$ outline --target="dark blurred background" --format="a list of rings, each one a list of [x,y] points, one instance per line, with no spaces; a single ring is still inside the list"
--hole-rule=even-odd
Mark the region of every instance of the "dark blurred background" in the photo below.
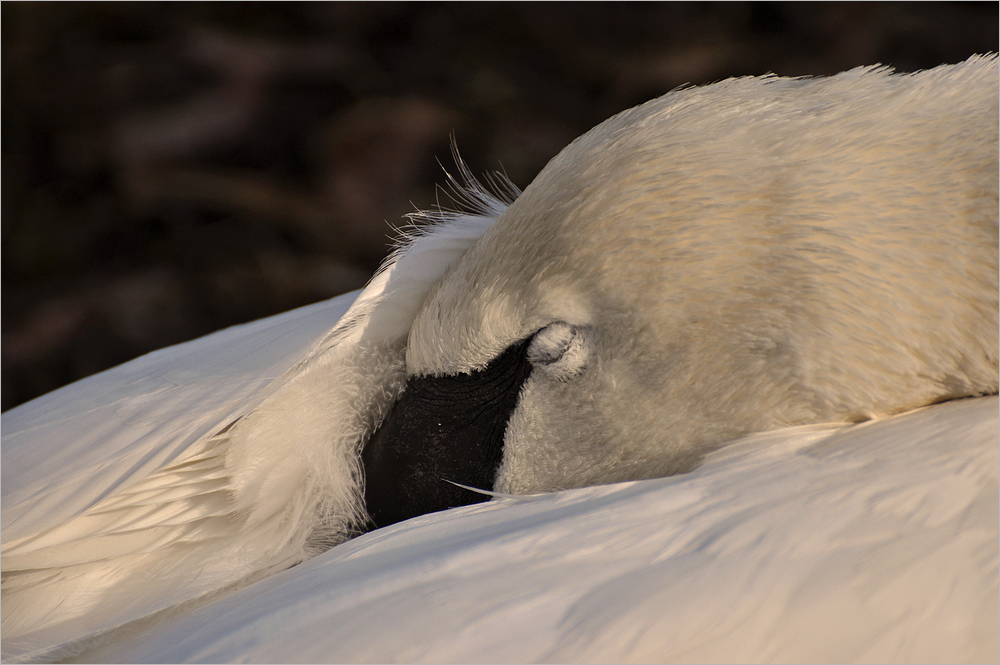
[[[476,174],[501,169],[521,188],[568,142],[608,116],[679,86],[750,74],[821,75],[879,61],[908,72],[998,49],[998,3],[555,3],[222,3],[3,3],[2,24],[2,409],[159,347],[333,296],[362,286],[386,253],[388,240],[406,212],[434,205],[441,164],[450,168],[449,135],[454,132],[463,156]]]

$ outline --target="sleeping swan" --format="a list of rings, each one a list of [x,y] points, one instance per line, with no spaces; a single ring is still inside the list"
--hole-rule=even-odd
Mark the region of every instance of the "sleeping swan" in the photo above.
[[[676,91],[609,119],[565,148],[518,197],[513,190],[495,196],[469,181],[466,212],[424,214],[436,224],[414,231],[362,293],[153,354],[15,409],[3,417],[3,658],[50,659],[72,656],[101,635],[285,569],[360,532],[499,494],[533,493],[683,473],[720,445],[746,434],[815,423],[855,423],[950,399],[998,392],[997,58],[993,55],[906,76],[871,67],[817,79],[745,78]]]
[[[430,293],[414,320],[406,346],[406,390],[363,452],[367,472],[366,505],[378,525],[477,499],[465,489],[426,479],[441,477],[473,487],[525,494],[689,471],[714,446],[748,433],[807,423],[862,421],[949,399],[997,392],[997,95],[995,58],[908,76],[860,69],[827,79],[748,78],[674,92],[611,118],[564,149]]]

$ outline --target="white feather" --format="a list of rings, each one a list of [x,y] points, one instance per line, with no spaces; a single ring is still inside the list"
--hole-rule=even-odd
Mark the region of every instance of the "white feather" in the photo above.
[[[349,537],[363,516],[359,493],[358,448],[397,396],[403,381],[403,350],[411,322],[430,287],[502,213],[506,205],[470,180],[462,202],[472,213],[441,211],[413,215],[429,225],[409,230],[386,265],[361,292],[161,351],[85,380],[3,414],[3,658],[66,657],[83,646],[74,642],[216,591],[244,583],[295,564]]]
[[[465,189],[473,214],[436,212],[430,229],[415,230],[364,291],[147,356],[3,414],[3,659],[61,658],[326,660],[597,659],[976,659],[996,656],[997,520],[996,398],[968,401],[834,432],[814,426],[765,434],[726,449],[687,476],[479,505],[380,530],[229,597],[212,598],[297,564],[350,536],[362,517],[359,448],[398,396],[409,373],[450,373],[482,367],[502,349],[555,322],[584,335],[558,335],[531,357],[553,370],[530,378],[509,425],[497,490],[517,492],[652,476],[687,469],[728,438],[789,424],[879,416],[947,397],[996,392],[996,58],[982,58],[908,78],[869,68],[821,80],[745,79],[675,93],[611,119],[570,146],[510,208],[474,183]],[[766,207],[785,244],[743,223]],[[663,172],[647,168],[652,155],[670,165],[671,196],[662,196]],[[888,159],[871,142],[884,136],[903,161]],[[914,89],[933,111],[908,113]],[[936,279],[957,261],[967,280]],[[930,264],[912,259],[914,228]],[[723,220],[729,235],[706,231],[706,220]],[[856,116],[853,104],[870,109],[875,98],[882,112]],[[900,191],[882,191],[870,182],[904,183]],[[755,161],[719,160],[745,151]],[[818,267],[823,280],[797,280]],[[956,188],[937,191],[953,175]]]
[[[106,662],[995,662],[1000,654],[998,551],[1000,447],[997,397],[987,397],[942,404],[886,419],[849,427],[805,426],[754,435],[721,448],[692,473],[667,478],[600,486],[529,497],[509,497],[421,517],[361,536],[305,563],[165,623],[111,641],[86,657]]]

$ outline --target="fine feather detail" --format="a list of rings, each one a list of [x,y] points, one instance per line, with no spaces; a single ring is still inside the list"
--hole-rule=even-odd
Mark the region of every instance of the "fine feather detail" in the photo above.
[[[441,478],[446,482],[458,487],[469,491],[475,493],[492,498],[505,499],[520,502],[527,501],[547,496],[551,493],[545,492],[527,494],[515,494],[493,491],[474,487],[446,479],[447,478]]]
[[[505,180],[491,180],[496,196],[474,179],[456,154],[459,178],[446,174],[457,208],[412,213],[391,255],[340,321],[303,357],[261,391],[265,397],[249,412],[232,414],[227,423],[151,474],[125,482],[72,519],[3,544],[3,642],[5,660],[45,658],[54,646],[64,645],[60,658],[86,647],[79,639],[116,629],[135,619],[294,565],[352,536],[365,520],[358,458],[361,446],[401,391],[404,381],[404,347],[409,328],[429,289],[502,214],[517,190]]]

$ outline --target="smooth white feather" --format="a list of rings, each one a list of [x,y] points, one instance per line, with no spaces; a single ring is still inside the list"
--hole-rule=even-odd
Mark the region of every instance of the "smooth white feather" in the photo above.
[[[851,427],[803,426],[754,435],[721,448],[694,472],[668,478],[593,487],[529,497],[510,497],[425,516],[361,536],[303,564],[170,621],[117,639],[86,655],[90,660],[152,662],[995,662],[1000,652],[998,605],[999,399],[988,397],[953,402]]]
[[[82,647],[73,642],[219,590],[244,583],[292,565],[349,537],[360,519],[358,448],[397,396],[403,381],[403,348],[412,320],[430,287],[502,213],[506,205],[470,179],[464,194],[470,213],[443,211],[413,215],[426,226],[410,228],[385,266],[362,292],[161,351],[85,380],[3,414],[3,658],[63,657]]]

